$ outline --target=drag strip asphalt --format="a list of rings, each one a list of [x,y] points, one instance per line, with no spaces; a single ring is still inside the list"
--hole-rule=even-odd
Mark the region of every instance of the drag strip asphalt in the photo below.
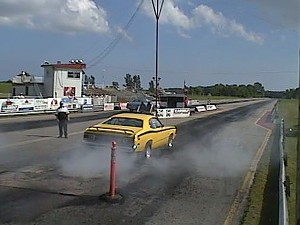
[[[122,204],[111,205],[99,200],[99,196],[108,191],[108,180],[109,150],[100,154],[85,149],[81,142],[83,128],[96,121],[87,121],[70,124],[70,139],[58,139],[54,137],[57,132],[56,126],[4,133],[4,147],[0,149],[0,224],[128,224],[203,224],[208,225],[223,224],[229,212],[230,208],[257,151],[260,147],[266,134],[266,130],[254,124],[265,109],[271,110],[273,103],[266,101],[213,115],[206,118],[196,117],[182,124],[183,120],[170,120],[165,123],[176,124],[179,130],[174,149],[170,152],[158,152],[156,156],[149,160],[137,161],[133,155],[119,155],[118,180],[118,190],[124,197]],[[98,160],[99,155],[104,158]],[[14,137],[9,140],[9,135]]]

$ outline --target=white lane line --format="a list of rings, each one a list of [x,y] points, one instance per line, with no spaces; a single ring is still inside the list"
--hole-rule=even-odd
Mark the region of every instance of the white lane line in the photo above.
[[[232,225],[233,221],[243,202],[246,197],[247,197],[253,182],[257,167],[258,164],[261,158],[268,143],[268,141],[272,133],[272,130],[257,124],[260,119],[265,115],[266,111],[264,111],[259,119],[256,120],[255,125],[267,130],[267,132],[264,138],[263,142],[257,151],[249,169],[245,176],[242,184],[237,193],[231,206],[227,216],[223,224],[224,225]]]
[[[57,137],[45,137],[41,138],[38,138],[31,140],[22,141],[11,144],[6,145],[2,145],[1,144],[0,149],[5,149],[15,147],[17,147],[30,144],[36,143],[49,140],[53,139],[57,139]],[[69,136],[72,136],[77,135],[83,133],[83,131],[77,131],[79,132],[74,132],[69,134]]]

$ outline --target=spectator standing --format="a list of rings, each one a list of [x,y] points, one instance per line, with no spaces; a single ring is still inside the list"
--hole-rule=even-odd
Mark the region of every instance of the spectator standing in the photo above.
[[[57,109],[55,114],[58,122],[59,130],[59,136],[57,137],[61,138],[64,135],[65,138],[68,138],[68,131],[67,127],[69,118],[69,111],[67,107],[65,106],[64,106],[63,102],[60,102],[60,106]]]

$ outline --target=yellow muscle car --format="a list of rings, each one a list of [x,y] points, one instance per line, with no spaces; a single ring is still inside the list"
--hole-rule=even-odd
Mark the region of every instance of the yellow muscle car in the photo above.
[[[83,137],[83,141],[87,143],[91,143],[99,145],[111,146],[112,141],[116,141],[118,149],[124,150],[125,149],[135,152],[143,152],[146,158],[151,158],[151,151],[155,149],[166,148],[171,148],[173,145],[173,141],[176,135],[177,130],[175,126],[164,126],[158,118],[151,114],[133,113],[121,113],[112,116],[100,123],[85,129]]]

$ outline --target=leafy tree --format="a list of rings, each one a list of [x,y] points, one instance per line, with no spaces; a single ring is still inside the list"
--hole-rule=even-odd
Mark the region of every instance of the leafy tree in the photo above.
[[[10,79],[6,81],[0,81],[0,83],[12,83],[12,80]]]
[[[142,89],[141,86],[141,82],[140,75],[134,75],[133,78],[134,89],[137,90],[141,90]]]
[[[141,80],[140,75],[136,75],[132,76],[131,74],[127,73],[124,78],[125,79],[125,83],[126,84],[122,85],[128,89],[133,90],[139,90],[143,89],[141,87]]]
[[[95,83],[95,78],[92,74],[89,79],[90,84],[94,85]]]
[[[230,85],[226,84],[227,85],[221,84],[217,84],[210,86],[202,87],[204,86],[190,87],[189,88],[189,94],[194,95],[206,95],[210,94],[214,96],[222,96],[243,97],[247,98],[252,97],[261,97],[265,96],[265,92],[264,88],[262,84],[258,82],[257,82],[252,85],[251,84],[245,85],[240,85],[234,84]],[[287,90],[286,92],[287,96],[294,96],[292,91]]]
[[[126,87],[128,89],[133,89],[134,85],[132,76],[130,75],[132,74],[127,73],[124,78],[125,79],[125,83],[124,87]]]
[[[149,91],[152,93],[156,92],[155,91],[155,87],[154,82],[152,79],[149,83]]]
[[[115,88],[115,89],[119,90],[119,83],[114,81],[112,83],[113,88]]]
[[[258,82],[255,82],[253,86],[254,86],[254,89],[256,93],[255,92],[255,97],[263,97],[265,92],[264,88],[262,84]]]

